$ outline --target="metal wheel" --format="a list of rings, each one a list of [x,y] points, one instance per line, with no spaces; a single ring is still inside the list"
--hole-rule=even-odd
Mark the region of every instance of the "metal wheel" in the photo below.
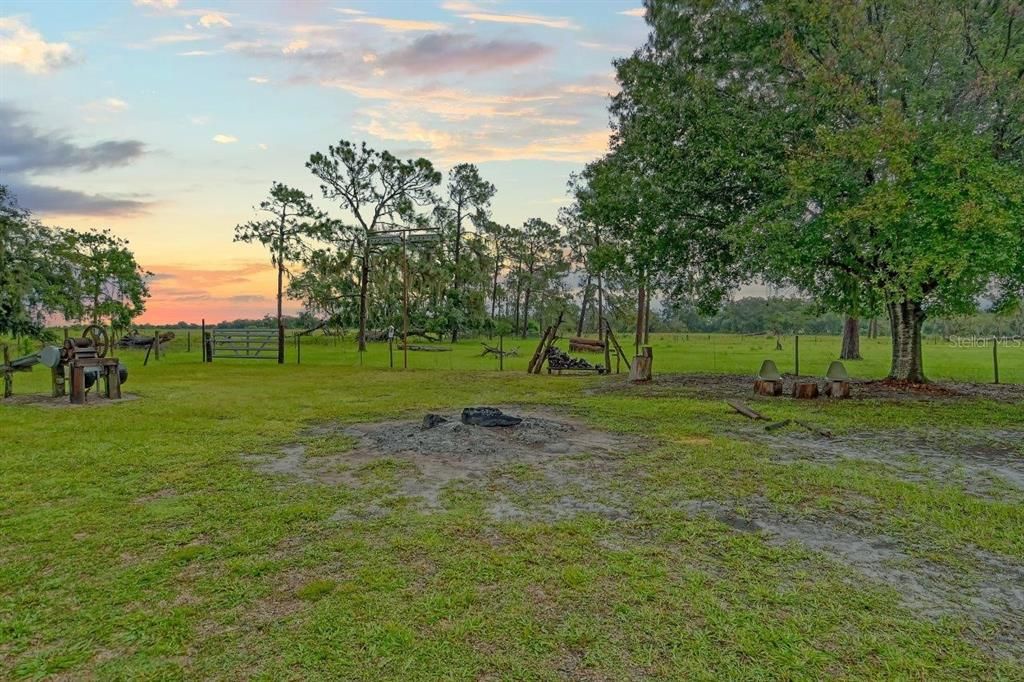
[[[109,338],[107,332],[102,326],[96,325],[88,325],[83,331],[83,337],[92,341],[95,348],[97,357],[101,358],[105,357],[109,348]]]

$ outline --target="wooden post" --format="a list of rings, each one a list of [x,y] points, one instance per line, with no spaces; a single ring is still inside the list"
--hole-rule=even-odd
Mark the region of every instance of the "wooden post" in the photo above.
[[[281,322],[278,326],[278,364],[284,364],[285,348],[285,331],[284,324]]]
[[[191,353],[191,339],[190,330],[187,330],[187,352]]]
[[[106,397],[109,399],[122,399],[119,368],[115,363],[113,366],[107,366],[106,371]]]
[[[644,382],[652,380],[653,349],[649,346],[644,346],[641,353],[635,357],[631,367],[629,377],[630,381],[639,382]]]
[[[993,336],[993,343],[992,347],[993,357],[994,381],[995,385],[1000,383],[998,359],[998,341],[996,336]]]
[[[206,343],[205,318],[203,318],[201,322],[201,348],[202,362],[207,362]]]
[[[504,355],[503,348],[503,335],[499,335],[499,371],[503,371],[503,359]]]
[[[402,232],[403,279],[403,369],[408,369],[408,296],[409,292],[408,287],[408,268],[407,245],[407,234]]]
[[[160,357],[160,333],[158,329],[154,331],[154,341],[153,343],[155,352],[154,359],[159,361]]]
[[[795,335],[794,345],[795,353],[795,376],[799,377],[800,373],[799,352],[799,335]]]
[[[86,399],[85,396],[85,390],[84,367],[77,365],[72,365],[71,372],[71,389],[70,402],[73,404],[84,404]]]
[[[389,334],[388,342],[389,344],[389,368],[394,369],[393,346],[393,337]]]
[[[13,373],[10,367],[11,361],[8,344],[3,345],[4,382],[3,397],[8,398],[12,396],[13,392]]]
[[[295,337],[296,343],[296,364],[301,364],[301,341],[302,335],[298,333]]]

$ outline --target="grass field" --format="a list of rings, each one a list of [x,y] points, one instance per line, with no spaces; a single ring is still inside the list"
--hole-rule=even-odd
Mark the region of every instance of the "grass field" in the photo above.
[[[751,401],[775,418],[798,418],[835,433],[837,444],[827,446],[808,431],[787,429],[773,436],[715,401],[664,385],[650,391],[620,378],[527,376],[522,370],[536,340],[505,342],[521,350],[501,374],[473,340],[445,353],[410,353],[411,372],[387,370],[387,345],[375,344],[361,360],[350,342],[304,342],[301,365],[230,361],[202,365],[179,338],[165,356],[143,368],[141,352],[123,352],[132,375],[124,389],[138,399],[78,409],[19,403],[0,406],[0,677],[351,679],[1024,679],[1022,628],[1012,586],[1024,578],[1024,404],[981,400],[796,402],[786,399]],[[354,437],[342,427],[483,404],[511,405],[640,440],[636,450],[499,464],[445,485],[433,506],[404,493],[433,474],[398,455],[349,462]],[[771,338],[675,335],[655,338],[655,372],[751,372],[767,356],[792,372],[792,339],[777,353]],[[924,366],[932,378],[991,381],[991,351],[928,343]],[[835,353],[839,340],[802,338],[801,370],[821,374]],[[887,368],[887,344],[865,340],[865,361],[847,364],[855,377],[883,377]],[[999,355],[1002,380],[1024,383],[1024,349],[1007,347]],[[40,371],[15,376],[15,394],[46,392],[47,375]],[[496,500],[512,505],[519,515],[494,514]],[[586,502],[563,514],[567,498]]]

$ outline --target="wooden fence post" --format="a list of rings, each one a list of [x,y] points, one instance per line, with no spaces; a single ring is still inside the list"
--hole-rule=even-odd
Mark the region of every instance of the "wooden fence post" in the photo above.
[[[994,381],[995,385],[1000,383],[998,359],[998,341],[996,336],[993,336],[993,343],[992,347],[993,357]]]
[[[799,335],[795,335],[795,341],[794,345],[795,351],[795,376],[799,377],[800,373],[799,350]]]

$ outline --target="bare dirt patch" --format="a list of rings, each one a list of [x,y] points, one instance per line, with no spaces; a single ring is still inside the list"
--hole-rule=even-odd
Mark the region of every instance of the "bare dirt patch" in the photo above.
[[[442,413],[449,420],[424,429],[422,418],[344,426],[318,425],[312,433],[320,437],[332,431],[351,438],[356,445],[346,451],[309,457],[305,443],[288,444],[277,455],[249,457],[264,473],[284,475],[306,483],[349,486],[355,489],[390,483],[391,492],[370,503],[340,509],[333,517],[335,521],[370,520],[388,516],[388,503],[409,497],[420,509],[436,510],[444,508],[444,492],[460,486],[485,493],[488,513],[492,519],[559,519],[583,513],[594,513],[618,520],[630,514],[610,488],[623,457],[642,443],[637,438],[601,431],[574,419],[550,413],[509,408],[505,411],[524,418],[519,425],[503,427],[486,427],[461,424],[458,414]]]
[[[868,523],[849,516],[819,512],[812,517],[799,517],[783,514],[763,500],[742,500],[742,512],[728,504],[694,499],[679,506],[689,514],[709,516],[737,531],[762,534],[769,544],[780,546],[796,543],[807,549],[825,554],[874,581],[896,591],[905,605],[916,613],[929,618],[949,617],[965,619],[971,628],[972,638],[988,651],[997,655],[1024,659],[1024,596],[1024,566],[1007,558],[981,551],[972,552],[969,570],[959,570],[927,560],[910,552],[899,539],[875,532]]]
[[[884,381],[853,380],[851,384],[851,400],[907,401],[948,401],[983,399],[1005,402],[1024,402],[1024,384],[981,384],[958,382],[935,382],[927,384],[912,384]],[[653,397],[744,398],[753,396],[754,376],[727,374],[665,374],[656,376],[652,381],[639,384],[632,383],[621,377],[612,377],[590,389],[593,394],[620,393]],[[821,377],[787,375],[783,376],[783,396],[790,396],[795,381],[824,381]]]
[[[984,497],[1024,499],[1024,429],[962,428],[952,431],[907,429],[872,431],[845,434],[829,439],[818,438],[804,432],[787,430],[770,434],[756,427],[747,427],[742,436],[771,446],[776,461],[787,462],[807,461],[830,463],[846,460],[867,461],[883,465],[903,480],[960,486],[969,493]]]

